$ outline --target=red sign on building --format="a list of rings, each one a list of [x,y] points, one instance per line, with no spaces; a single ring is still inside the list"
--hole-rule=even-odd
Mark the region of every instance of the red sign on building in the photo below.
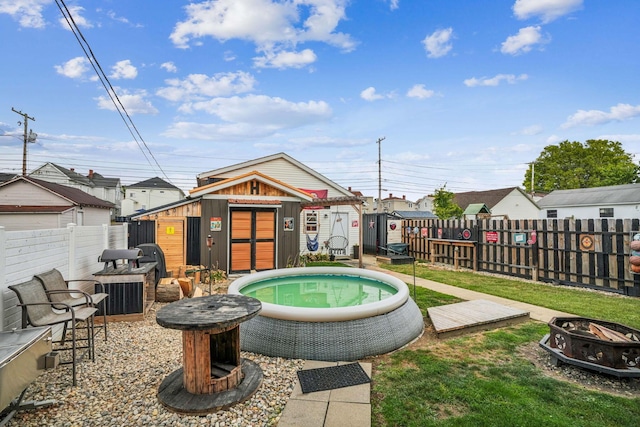
[[[498,232],[491,231],[487,231],[489,232],[486,232],[486,241],[492,243],[497,243],[498,241]]]

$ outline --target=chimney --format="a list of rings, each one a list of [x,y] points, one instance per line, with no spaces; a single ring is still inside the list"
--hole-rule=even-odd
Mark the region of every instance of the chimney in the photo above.
[[[389,197],[390,199],[393,198],[393,194],[391,193],[389,193]]]
[[[89,176],[88,174],[89,179],[93,179],[94,172],[91,168],[89,171]]]
[[[406,200],[406,195],[403,195],[402,198],[404,200]]]
[[[352,192],[351,186],[349,186],[348,189],[349,192]]]
[[[73,172],[74,172],[74,168],[70,168],[70,171]]]

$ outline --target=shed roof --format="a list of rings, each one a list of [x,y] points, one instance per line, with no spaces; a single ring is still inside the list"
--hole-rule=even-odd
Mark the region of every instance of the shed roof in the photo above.
[[[465,215],[476,215],[480,213],[491,213],[490,209],[483,203],[472,203],[467,206],[463,213]]]
[[[404,219],[434,219],[438,217],[430,211],[402,210],[396,210],[391,213],[394,215]]]
[[[627,184],[625,185],[611,186],[552,191],[537,203],[542,208],[589,206],[618,205],[631,205],[640,204],[640,184]]]

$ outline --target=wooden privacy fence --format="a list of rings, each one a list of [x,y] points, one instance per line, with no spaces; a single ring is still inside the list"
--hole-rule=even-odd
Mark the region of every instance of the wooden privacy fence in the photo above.
[[[470,221],[460,220],[404,220],[402,240],[409,245],[409,254],[418,259],[434,261],[471,269],[544,282],[606,290],[627,295],[640,296],[640,275],[631,272],[629,262],[629,244],[635,233],[640,233],[640,219],[536,220],[508,220],[500,221],[487,219]]]

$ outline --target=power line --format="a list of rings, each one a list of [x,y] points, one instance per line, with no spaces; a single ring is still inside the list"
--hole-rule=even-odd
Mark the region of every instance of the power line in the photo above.
[[[94,54],[88,42],[77,25],[72,15],[63,0],[55,0],[57,5],[71,30],[97,75],[120,116],[147,161],[152,168],[154,167],[140,144],[140,140],[164,177],[170,182],[168,177],[160,165],[141,135],[131,117],[122,103],[116,92]]]

